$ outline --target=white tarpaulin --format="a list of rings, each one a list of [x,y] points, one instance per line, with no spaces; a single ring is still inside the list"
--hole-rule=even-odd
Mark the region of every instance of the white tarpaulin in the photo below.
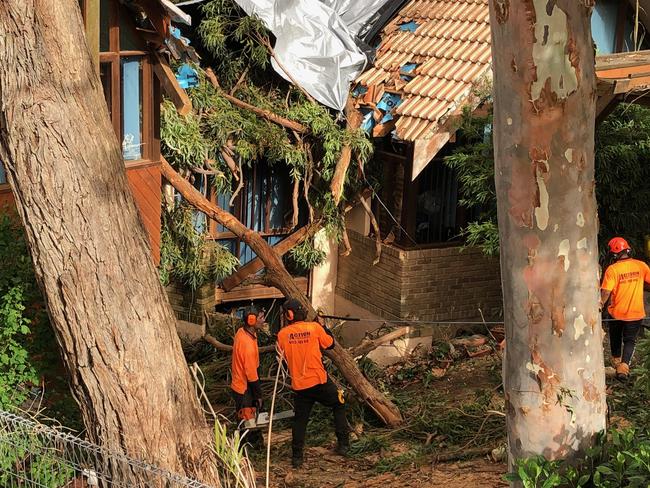
[[[317,100],[325,105],[338,110],[343,110],[348,96],[350,84],[364,69],[366,62],[366,56],[355,43],[355,36],[364,25],[380,8],[391,0],[235,0],[248,15],[257,15],[273,33],[277,39],[274,50],[281,64],[302,87]],[[272,61],[274,69],[288,81],[289,78],[276,62]]]

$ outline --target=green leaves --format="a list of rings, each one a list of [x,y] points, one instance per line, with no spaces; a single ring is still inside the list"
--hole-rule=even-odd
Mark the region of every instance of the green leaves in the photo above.
[[[188,206],[178,203],[172,210],[163,210],[163,225],[161,235],[161,259],[159,270],[163,283],[167,284],[172,278],[185,284],[194,290],[206,283],[212,281],[219,281],[232,273],[239,264],[239,260],[224,247],[212,241],[206,240],[206,236],[196,230],[194,219],[194,211]]]
[[[28,353],[20,341],[22,337],[30,333],[29,320],[22,314],[25,310],[25,296],[22,286],[16,286],[9,289],[4,295],[0,296],[0,408],[6,409],[20,405],[26,398],[26,384],[38,384],[38,378],[28,359]]]
[[[603,435],[599,437],[598,445],[587,450],[585,457],[572,465],[564,461],[549,461],[541,456],[517,460],[515,465],[516,471],[505,476],[508,481],[521,481],[525,488],[573,487],[577,488],[590,486],[596,488],[634,487],[638,488],[650,486],[650,441],[645,434],[631,429],[619,431],[613,429],[608,436]]]

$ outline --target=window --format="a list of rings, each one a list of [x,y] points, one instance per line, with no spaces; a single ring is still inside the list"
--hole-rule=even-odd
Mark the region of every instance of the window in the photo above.
[[[0,161],[0,185],[6,184],[7,183],[5,171],[3,164]]]
[[[262,161],[243,168],[244,176],[244,186],[230,207],[231,193],[217,194],[213,191],[211,184],[204,175],[196,175],[195,187],[219,206],[229,211],[249,228],[260,233],[270,245],[275,245],[292,232],[290,228],[292,221],[293,208],[291,199],[292,191],[292,182],[289,173],[280,166],[273,166]],[[204,231],[207,226],[211,236],[238,257],[243,266],[257,256],[249,247],[226,228],[213,221],[208,222],[204,214],[196,212],[194,223],[197,230]],[[299,225],[304,225],[306,210],[302,205],[299,210]]]
[[[115,0],[100,0],[100,76],[105,97],[115,132],[121,141],[123,157],[126,162],[158,159],[154,145],[154,89],[153,72],[146,44],[136,30],[133,20],[134,14]]]

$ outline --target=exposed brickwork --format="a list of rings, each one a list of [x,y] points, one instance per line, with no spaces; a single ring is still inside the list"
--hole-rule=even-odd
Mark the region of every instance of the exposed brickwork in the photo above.
[[[193,292],[187,287],[177,284],[171,283],[166,289],[169,301],[178,319],[199,324],[204,323],[204,311],[213,312],[216,303],[215,296],[215,291],[216,285],[212,284],[208,284],[204,285]]]
[[[371,265],[375,255],[375,242],[371,239],[350,231],[349,236],[353,251],[350,256],[339,258],[336,293],[341,296],[379,316],[387,318],[411,318],[425,320],[458,320],[478,317],[480,307],[486,316],[496,316],[502,305],[499,265],[498,259],[486,259],[479,250],[454,247],[406,251],[384,245],[381,260],[376,266]]]

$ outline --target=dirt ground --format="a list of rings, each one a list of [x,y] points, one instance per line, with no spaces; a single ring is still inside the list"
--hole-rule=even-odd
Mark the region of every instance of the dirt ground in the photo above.
[[[335,440],[330,434],[320,445],[313,445],[305,449],[305,463],[301,469],[292,469],[290,449],[291,435],[289,426],[285,424],[274,430],[271,453],[270,486],[281,488],[333,487],[348,488],[375,487],[390,488],[443,486],[447,488],[490,487],[509,486],[502,480],[507,468],[501,459],[496,462],[490,458],[489,449],[502,445],[504,432],[495,437],[492,445],[488,440],[487,452],[483,441],[480,446],[469,443],[464,451],[475,451],[478,457],[451,462],[436,462],[437,458],[457,451],[459,446],[441,444],[440,448],[436,447],[406,462],[398,460],[419,444],[423,446],[432,439],[416,439],[416,433],[400,442],[390,441],[390,448],[346,458],[334,454]],[[461,361],[452,366],[444,377],[429,382],[425,387],[419,379],[405,380],[401,387],[411,395],[417,395],[422,388],[434,389],[441,396],[449,399],[447,407],[451,410],[461,408],[479,392],[493,391],[496,403],[493,409],[502,411],[503,407],[499,404],[502,393],[498,390],[500,382],[500,358],[493,354],[489,356]],[[263,454],[259,453],[252,456],[258,475],[258,486],[265,486],[265,460]],[[375,435],[383,435],[390,431],[382,428],[367,428],[357,439]],[[312,424],[316,415],[330,416],[329,411],[312,412]],[[321,425],[331,432],[332,426],[328,422]],[[388,468],[394,462],[397,468]]]
[[[300,470],[291,469],[290,458],[274,460],[271,469],[271,486],[281,488],[306,488],[329,487],[352,488],[380,487],[386,488],[422,487],[468,488],[481,487],[496,487],[509,486],[503,480],[503,476],[506,471],[506,464],[496,463],[481,458],[469,461],[423,465],[403,470],[399,473],[378,473],[370,468],[363,460],[346,460],[333,453],[331,449],[319,447],[307,448],[305,464]],[[257,479],[262,487],[264,480],[263,476]]]

